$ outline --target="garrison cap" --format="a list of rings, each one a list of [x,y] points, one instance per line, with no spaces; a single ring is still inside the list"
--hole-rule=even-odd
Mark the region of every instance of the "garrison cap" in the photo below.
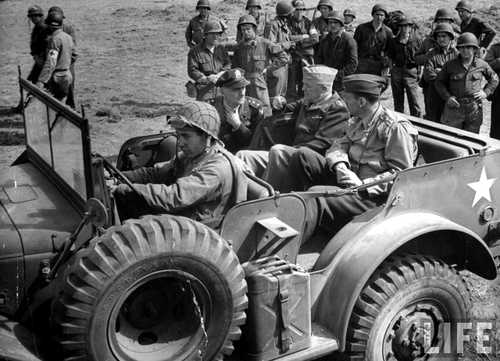
[[[303,79],[304,83],[313,81],[317,84],[321,84],[327,87],[332,86],[334,80],[338,72],[338,70],[334,68],[323,65],[313,65],[309,66],[303,67]]]
[[[383,77],[371,74],[352,74],[354,75],[345,76],[343,80],[343,84],[346,92],[355,93],[371,94],[379,96],[385,89],[387,85],[387,80]]]
[[[244,77],[244,70],[237,68],[233,68],[235,69],[230,69],[224,72],[218,79],[215,85],[218,87],[222,87],[235,89],[244,88],[251,83]]]
[[[43,16],[43,10],[40,6],[36,5],[33,5],[28,8],[27,16],[30,17],[35,15],[39,15]]]

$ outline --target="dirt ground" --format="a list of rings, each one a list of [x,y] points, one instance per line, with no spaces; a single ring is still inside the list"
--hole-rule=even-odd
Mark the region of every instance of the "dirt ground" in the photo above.
[[[78,104],[82,105],[91,123],[92,148],[106,155],[116,154],[121,144],[131,136],[157,132],[165,128],[165,115],[187,99],[184,86],[187,80],[186,67],[187,48],[184,38],[184,31],[188,21],[194,14],[195,0],[63,0],[42,0],[34,1],[12,0],[0,0],[0,97],[0,123],[21,121],[18,116],[10,114],[4,110],[17,104],[19,93],[17,82],[17,66],[21,65],[22,73],[26,75],[30,68],[29,41],[30,25],[26,16],[27,7],[36,2],[45,9],[57,4],[64,9],[67,20],[76,26],[79,57],[76,64],[76,93]],[[474,312],[479,319],[498,319],[500,315],[500,285],[469,277],[475,301]],[[454,8],[456,0],[416,0],[404,3],[397,0],[383,0],[390,10],[402,10],[421,23],[427,25],[438,7]],[[243,11],[245,0],[212,1],[213,11],[228,21],[230,35],[234,35],[236,21]],[[500,3],[496,0],[474,0],[474,6],[500,31]],[[358,23],[369,20],[369,10],[373,3],[362,1],[336,0],[337,9],[352,8],[358,15]],[[0,172],[19,152],[21,147],[3,146],[0,150]],[[489,125],[489,103],[485,103],[485,123],[481,132],[486,133]],[[489,355],[470,355],[466,359],[483,360],[496,359]],[[264,1],[266,11],[272,15],[275,1]],[[390,95],[383,103],[392,106],[392,99]],[[306,5],[311,6],[316,5],[316,0],[307,0]],[[500,335],[491,335],[500,343]]]

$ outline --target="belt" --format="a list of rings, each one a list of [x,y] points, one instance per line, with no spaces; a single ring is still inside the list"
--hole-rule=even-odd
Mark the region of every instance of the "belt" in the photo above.
[[[469,97],[466,97],[456,98],[459,103],[471,103],[479,101],[472,96]]]
[[[69,69],[55,69],[54,72],[64,72],[69,71]]]

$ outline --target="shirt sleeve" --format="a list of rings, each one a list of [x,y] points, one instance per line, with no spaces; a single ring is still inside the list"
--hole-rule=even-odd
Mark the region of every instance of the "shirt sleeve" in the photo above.
[[[436,90],[443,100],[447,101],[452,95],[450,93],[448,89],[449,80],[449,76],[448,67],[449,63],[445,63],[447,64],[444,64],[443,68],[438,74],[435,82],[435,86]]]
[[[484,60],[489,64],[492,69],[498,73],[500,73],[500,44],[497,44],[489,48]]]
[[[345,135],[339,138],[333,140],[331,147],[327,151],[325,156],[327,160],[327,162],[333,165],[342,162],[346,163],[347,166],[350,167],[349,156],[349,150],[352,144],[352,142],[347,133]]]
[[[425,64],[423,72],[423,77],[426,82],[431,82],[435,80],[436,79],[439,72],[439,69],[436,68],[436,65],[435,58],[430,58]]]
[[[495,30],[488,24],[484,21],[479,20],[479,26],[483,35],[482,39],[480,42],[480,46],[484,48],[486,48],[490,45],[494,38],[495,38],[496,34]]]
[[[143,184],[148,183],[161,183],[168,184],[172,182],[171,178],[173,177],[174,164],[175,160],[170,161],[156,164],[152,167],[142,167],[134,170],[122,172],[124,176],[128,178],[132,183],[139,183]]]
[[[487,83],[484,89],[484,93],[485,92],[487,96],[489,96],[494,92],[498,85],[499,81],[497,74],[496,74],[490,66],[486,63],[484,68],[483,73],[487,81]]]
[[[38,81],[45,84],[49,81],[56,66],[60,51],[61,51],[61,42],[56,38],[51,37],[48,42],[45,62],[41,71]]]
[[[194,80],[197,81],[205,77],[204,76],[204,75],[199,68],[199,62],[198,62],[196,54],[195,49],[192,49],[188,52],[187,67],[188,76]]]
[[[350,36],[346,38],[346,59],[345,66],[341,69],[339,69],[340,76],[339,77],[340,79],[344,76],[352,74],[356,71],[358,64],[358,50],[356,41]]]
[[[192,28],[191,21],[189,21],[188,25],[185,32],[185,38],[188,46],[191,47],[193,45],[192,42]]]

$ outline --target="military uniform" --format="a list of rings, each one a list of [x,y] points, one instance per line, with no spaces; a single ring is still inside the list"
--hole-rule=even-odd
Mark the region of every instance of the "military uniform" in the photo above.
[[[58,29],[53,32],[48,41],[46,59],[39,77],[38,82],[45,84],[48,89],[52,92],[55,98],[61,100],[67,96],[72,82],[72,76],[70,70],[74,48],[71,36],[59,29]]]
[[[258,36],[253,40],[248,42],[240,41],[234,50],[234,53],[232,61],[233,67],[238,67],[245,70],[245,78],[251,82],[247,87],[247,95],[256,98],[262,102],[266,116],[271,115],[271,108],[265,74],[268,69],[271,73],[275,69],[285,66],[288,62],[288,58],[279,45],[273,43],[269,40]]]
[[[226,120],[228,115],[225,108],[223,96],[218,96],[215,100],[214,106],[218,111],[221,121],[221,127],[219,137],[224,143],[227,149],[233,153],[239,150],[246,148],[250,143],[256,127],[264,118],[264,112],[262,104],[259,100],[248,96],[246,96],[242,105],[240,105],[237,111],[241,124],[238,129],[234,130]]]
[[[387,56],[387,50],[389,41],[393,38],[393,34],[390,28],[383,24],[378,29],[374,29],[373,22],[368,22],[359,25],[356,29],[354,37],[358,45],[358,64],[357,73],[365,73],[378,75],[382,74],[383,70],[389,67],[389,60]]]
[[[185,38],[188,46],[191,48],[203,42],[204,34],[204,28],[207,22],[212,21],[219,22],[224,32],[227,28],[226,24],[215,16],[210,13],[206,18],[202,18],[200,14],[192,18],[189,22],[185,32]]]
[[[344,162],[360,179],[365,184],[383,178],[394,173],[413,166],[417,156],[417,131],[408,120],[402,118],[397,114],[380,105],[370,120],[352,119],[349,123],[347,131],[345,136],[335,140],[324,156],[309,149],[300,149],[291,161],[292,167],[298,180],[302,183],[303,188],[315,191],[322,190],[334,191],[340,189],[336,183],[336,174],[333,168],[338,162]],[[368,188],[364,195],[357,194],[313,199],[307,202],[308,216],[308,228],[310,232],[320,226],[335,230],[347,223],[351,218],[385,202],[389,189],[389,184],[385,183]],[[310,188],[314,185],[322,185]]]
[[[30,54],[32,55],[34,62],[33,66],[27,78],[30,82],[36,83],[44,64],[45,60],[47,45],[47,39],[49,35],[47,30],[47,26],[43,23],[43,19],[40,23],[35,25],[31,33],[30,44]]]
[[[257,18],[254,17],[254,18],[256,22],[256,28],[255,33],[257,37],[263,37],[265,32],[266,24],[266,15],[261,15]],[[243,40],[242,39],[242,35],[238,28],[236,39],[238,43]]]
[[[460,56],[444,64],[442,71],[438,74],[435,84],[437,90],[443,100],[448,101],[450,97],[454,96],[460,105],[458,108],[453,108],[446,104],[441,118],[441,122],[448,125],[473,132],[478,133],[483,120],[482,100],[476,100],[473,95],[483,89],[488,97],[493,93],[498,84],[498,77],[488,64],[483,60],[475,57],[468,70],[462,64]],[[488,80],[484,90],[482,84],[483,79]]]
[[[204,42],[197,45],[189,51],[187,59],[188,75],[195,81],[198,90],[197,95],[197,100],[213,102],[217,94],[217,90],[214,85],[206,80],[206,77],[212,74],[217,74],[224,70],[228,70],[231,66],[229,55],[225,48],[221,45],[215,46],[213,52],[205,46]]]
[[[353,21],[352,23],[346,24],[344,26],[344,30],[352,35],[354,35],[355,31],[357,27],[355,23]]]
[[[288,22],[285,18],[275,17],[266,27],[264,37],[268,39],[273,43],[281,45],[287,58],[287,64],[278,68],[274,68],[269,72],[267,74],[267,84],[269,92],[269,96],[272,98],[279,96],[285,97],[286,95],[288,76],[288,65],[291,61],[290,51],[291,31]]]
[[[312,24],[317,31],[319,36],[319,41],[320,41],[325,37],[326,37],[329,32],[328,27],[328,20],[321,16],[312,20]]]
[[[423,74],[423,78],[427,86],[427,100],[426,119],[437,122],[440,122],[441,117],[444,107],[444,102],[436,90],[435,83],[437,76],[442,69],[445,63],[457,57],[459,53],[455,47],[450,45],[448,48],[444,49],[436,45],[436,47],[429,50],[427,57],[429,58],[425,64]]]
[[[491,118],[490,137],[500,139],[500,86],[497,86],[495,91],[491,97]],[[497,74],[500,78],[500,43],[496,43],[490,47],[485,58],[485,60]]]
[[[495,37],[496,33],[494,29],[490,25],[483,21],[475,17],[471,17],[469,23],[460,23],[460,29],[462,34],[468,32],[473,33],[480,42],[479,45],[480,47],[487,48],[491,43]]]

